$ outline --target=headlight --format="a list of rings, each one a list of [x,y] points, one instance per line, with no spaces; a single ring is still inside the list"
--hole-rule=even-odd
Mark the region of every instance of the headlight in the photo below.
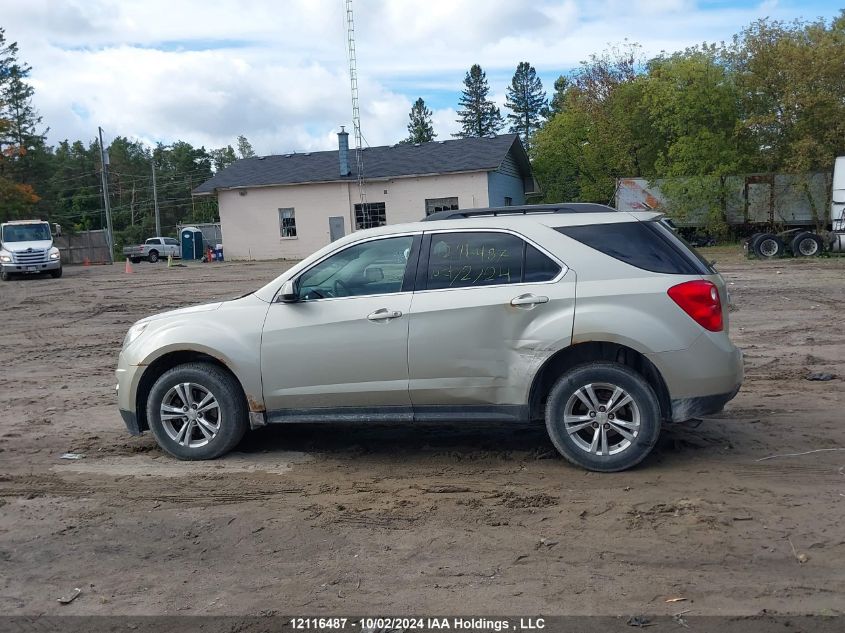
[[[8,263],[12,262],[12,260],[11,256],[5,255],[0,255],[0,262],[4,263]]]
[[[58,249],[52,249],[49,254],[49,259],[52,260],[58,260],[60,257],[60,253]]]
[[[122,347],[124,349],[140,336],[148,326],[148,322],[134,324],[128,331],[124,339]]]

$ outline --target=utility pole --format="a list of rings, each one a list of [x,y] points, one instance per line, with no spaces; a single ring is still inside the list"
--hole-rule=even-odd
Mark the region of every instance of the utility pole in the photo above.
[[[114,264],[114,255],[113,250],[114,246],[112,224],[108,188],[108,177],[107,173],[109,161],[107,153],[104,148],[103,143],[103,131],[101,127],[98,127],[100,156],[101,160],[101,174],[103,194],[104,205],[106,217],[107,231],[106,235],[109,253],[109,263]]]
[[[156,172],[155,169],[154,157],[151,164],[152,168],[152,181],[153,187],[154,209],[155,214],[156,236],[161,236],[160,215],[157,197]]]

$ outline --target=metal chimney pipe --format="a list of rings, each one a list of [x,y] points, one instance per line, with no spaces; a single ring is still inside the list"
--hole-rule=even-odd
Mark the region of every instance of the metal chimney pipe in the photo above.
[[[349,165],[349,148],[348,133],[345,131],[344,126],[341,126],[341,131],[337,134],[338,138],[339,160],[340,176],[347,176],[351,174],[351,171]]]

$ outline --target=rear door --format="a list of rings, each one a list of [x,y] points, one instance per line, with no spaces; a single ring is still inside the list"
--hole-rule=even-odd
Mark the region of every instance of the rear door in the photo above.
[[[526,404],[531,380],[538,367],[552,351],[550,347],[567,345],[571,337],[575,298],[575,272],[536,244],[513,232],[497,230],[473,231],[457,230],[428,233],[423,240],[409,328],[409,389],[415,415],[436,414],[439,407],[474,406],[482,408],[522,406]]]

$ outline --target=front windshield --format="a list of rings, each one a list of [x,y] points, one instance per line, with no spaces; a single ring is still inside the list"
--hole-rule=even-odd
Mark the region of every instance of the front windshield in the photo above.
[[[50,226],[46,223],[34,223],[30,224],[8,225],[3,228],[1,241],[6,242],[21,242],[51,240]]]

